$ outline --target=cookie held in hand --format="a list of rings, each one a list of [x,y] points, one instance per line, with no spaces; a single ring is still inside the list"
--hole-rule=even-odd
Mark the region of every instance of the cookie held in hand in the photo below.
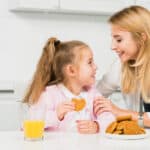
[[[85,107],[86,103],[85,99],[80,98],[82,99],[73,98],[72,101],[75,105],[75,111],[80,111]]]

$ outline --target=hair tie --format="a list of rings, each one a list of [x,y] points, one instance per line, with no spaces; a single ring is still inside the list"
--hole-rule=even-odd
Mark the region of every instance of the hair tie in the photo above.
[[[54,41],[55,48],[56,47],[61,43],[60,40],[58,40]]]

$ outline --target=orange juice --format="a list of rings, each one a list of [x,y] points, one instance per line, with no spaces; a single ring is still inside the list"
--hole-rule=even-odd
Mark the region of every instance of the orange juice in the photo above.
[[[44,121],[38,120],[28,120],[24,121],[24,133],[25,139],[32,139],[30,140],[38,139],[42,139],[43,138],[44,130]]]

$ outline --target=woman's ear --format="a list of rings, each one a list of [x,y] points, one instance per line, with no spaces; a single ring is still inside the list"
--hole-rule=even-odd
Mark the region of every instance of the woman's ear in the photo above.
[[[147,38],[146,34],[142,32],[142,34],[141,35],[144,42],[148,39]]]

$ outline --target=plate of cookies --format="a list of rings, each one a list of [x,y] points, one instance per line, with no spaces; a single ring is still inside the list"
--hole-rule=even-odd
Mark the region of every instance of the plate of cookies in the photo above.
[[[106,137],[114,139],[129,140],[133,140],[146,138],[146,137],[150,136],[150,133],[143,128],[138,125],[137,121],[131,119],[133,118],[129,115],[127,116],[120,116],[116,118],[116,121],[112,122],[107,128],[105,134]]]

